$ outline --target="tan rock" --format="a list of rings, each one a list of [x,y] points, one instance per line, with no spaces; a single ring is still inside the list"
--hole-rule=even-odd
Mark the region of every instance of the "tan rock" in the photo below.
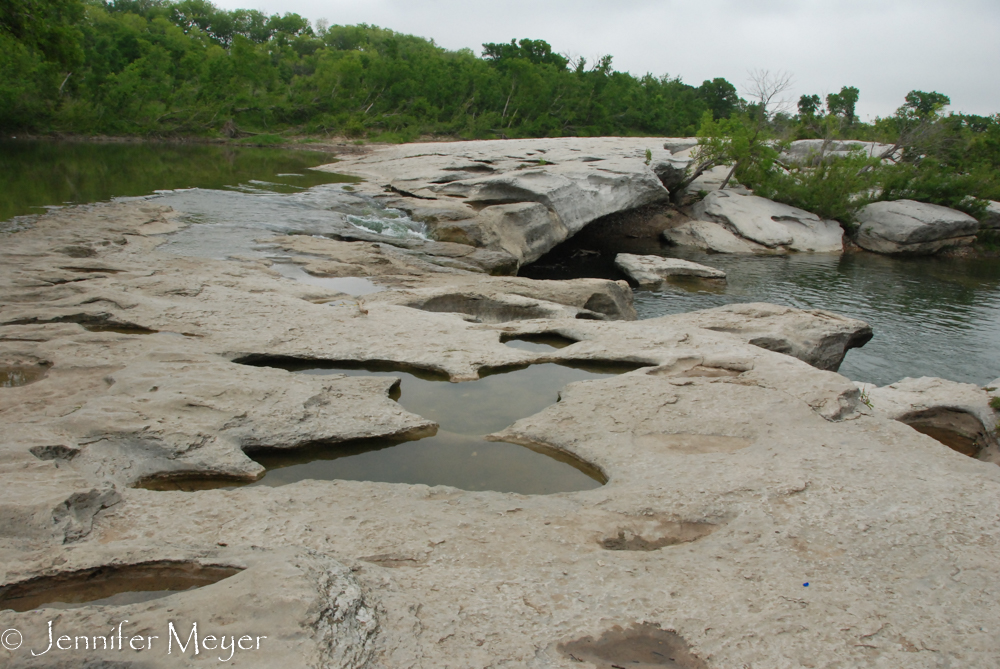
[[[196,589],[141,603],[0,612],[0,629],[21,629],[26,644],[3,657],[11,666],[39,666],[29,649],[44,649],[47,620],[72,635],[102,635],[124,619],[144,636],[163,635],[169,621],[217,635],[265,634],[259,655],[236,655],[247,666],[439,667],[444,666],[578,666],[576,650],[599,662],[631,666],[636,648],[670,648],[689,667],[842,665],[993,667],[1000,643],[985,622],[1000,617],[994,564],[1000,557],[1000,531],[990,510],[1000,505],[1000,468],[957,455],[861,403],[860,389],[842,376],[748,342],[765,335],[781,341],[794,355],[828,365],[858,333],[847,318],[752,304],[753,313],[705,313],[640,321],[563,318],[484,323],[370,299],[315,303],[336,294],[274,274],[266,262],[188,260],[155,251],[157,239],[135,232],[158,215],[132,203],[55,211],[0,246],[0,355],[50,362],[49,374],[29,385],[0,389],[0,476],[5,530],[0,545],[0,596],[38,577],[73,579],[90,570],[156,564],[202,575],[224,567],[243,571]],[[150,456],[123,439],[150,436],[173,446],[160,455],[193,462],[223,453],[235,465],[243,444],[342,436],[379,426],[407,427],[426,420],[390,408],[385,379],[300,376],[232,362],[249,355],[262,363],[282,358],[387,362],[441,371],[456,381],[474,379],[482,369],[539,362],[628,362],[642,367],[624,374],[568,385],[556,404],[493,435],[598,466],[609,482],[593,490],[547,495],[472,492],[446,487],[338,480],[183,493],[129,488],[128,460],[141,468]],[[482,289],[498,278],[407,257],[369,275],[394,291]],[[203,665],[217,656],[98,653],[86,661],[165,667]],[[557,333],[577,343],[543,352],[513,349],[499,339],[533,333]],[[87,451],[111,436],[123,445],[103,469]],[[82,259],[94,264],[74,282],[46,282]],[[605,292],[579,283],[559,294],[567,303]],[[521,279],[495,288],[503,295],[522,295]],[[139,326],[154,334],[102,330],[107,324]],[[53,509],[80,492],[80,496],[55,523]],[[312,261],[337,263],[342,251],[322,251]],[[56,251],[71,246],[93,251],[81,259]],[[80,665],[68,652],[45,662]],[[118,497],[98,498],[110,480]]]

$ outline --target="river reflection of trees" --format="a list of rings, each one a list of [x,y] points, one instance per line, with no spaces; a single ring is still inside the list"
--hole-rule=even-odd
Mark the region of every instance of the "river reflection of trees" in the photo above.
[[[213,189],[229,188],[256,181],[263,182],[266,190],[277,192],[293,192],[319,184],[357,180],[332,173],[312,171],[307,168],[333,161],[333,157],[319,152],[247,147],[157,143],[104,143],[0,140],[0,190],[4,195],[0,200],[0,222],[15,216],[42,213],[45,206],[105,201],[115,197],[148,195],[156,191],[195,187]]]

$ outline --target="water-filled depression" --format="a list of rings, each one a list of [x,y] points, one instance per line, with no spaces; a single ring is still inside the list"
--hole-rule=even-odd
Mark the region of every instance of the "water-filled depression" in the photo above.
[[[574,365],[549,363],[487,371],[477,380],[451,384],[444,375],[394,365],[337,363],[321,366],[315,361],[281,362],[263,360],[247,364],[275,366],[299,373],[320,375],[385,376],[401,379],[392,396],[407,410],[440,424],[437,434],[412,441],[370,439],[334,444],[316,444],[304,448],[257,450],[248,454],[268,470],[262,479],[246,485],[280,486],[308,479],[330,480],[334,479],[451,486],[472,491],[486,490],[527,494],[545,494],[593,489],[607,482],[600,470],[568,454],[549,449],[536,449],[506,442],[488,441],[485,437],[558,401],[560,389],[569,383],[602,378],[634,369],[636,365],[611,363]],[[146,480],[141,487],[159,490],[191,490],[242,485],[237,482],[190,477]]]
[[[568,383],[600,378],[632,368],[607,365],[569,366],[551,363],[538,364],[515,370],[499,370],[475,381],[449,383],[444,377],[415,370],[403,371],[370,365],[353,369],[316,367],[314,363],[303,363],[297,371],[310,374],[344,374],[352,376],[389,376],[401,379],[398,402],[409,411],[439,423],[438,434],[419,440],[399,443],[386,440],[371,440],[343,445],[319,446],[294,452],[270,451],[251,455],[269,470],[255,485],[282,485],[305,479],[343,479],[453,486],[468,490],[490,490],[528,494],[543,494],[596,488],[605,482],[600,472],[573,457],[552,451],[539,452],[519,445],[487,441],[484,436],[503,429],[519,419],[536,413],[558,400],[559,390]]]
[[[151,563],[128,565],[112,565],[38,578],[0,587],[0,609],[11,609],[20,612],[41,608],[67,609],[85,606],[111,605],[118,606],[143,602],[210,585],[240,572],[242,568],[213,565],[203,565],[192,562],[161,561]]]

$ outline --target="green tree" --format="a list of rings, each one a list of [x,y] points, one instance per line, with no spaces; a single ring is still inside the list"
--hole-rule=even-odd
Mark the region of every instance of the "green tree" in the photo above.
[[[951,104],[950,98],[946,95],[936,92],[927,92],[912,90],[906,95],[904,106],[900,109],[907,110],[911,110],[913,114],[921,118],[930,118],[939,116],[945,107]]]
[[[799,116],[803,118],[812,118],[816,116],[820,108],[821,102],[820,97],[814,94],[810,95],[801,95],[797,105]]]
[[[715,119],[727,118],[739,109],[740,101],[736,88],[724,78],[716,78],[710,81],[706,79],[697,90],[698,99],[702,99],[711,111]]]
[[[36,50],[47,60],[69,69],[77,65],[84,59],[81,44],[82,35],[78,25],[83,20],[84,6],[80,0],[5,0],[0,6],[0,33],[10,36],[26,48]]]
[[[513,40],[509,43],[483,43],[483,57],[496,64],[505,64],[513,59],[524,59],[537,65],[545,64],[554,66],[558,69],[565,69],[570,60],[552,51],[551,46],[543,40],[535,40],[527,39]]]
[[[841,118],[848,124],[853,124],[856,120],[856,105],[859,98],[859,90],[854,87],[848,87],[844,86],[839,93],[827,95],[826,100],[828,112],[833,115]]]

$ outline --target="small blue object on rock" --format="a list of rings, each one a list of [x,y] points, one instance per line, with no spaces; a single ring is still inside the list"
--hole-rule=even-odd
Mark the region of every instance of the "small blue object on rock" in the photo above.
[[[805,583],[803,583],[804,588],[809,586],[809,583],[807,582]]]

